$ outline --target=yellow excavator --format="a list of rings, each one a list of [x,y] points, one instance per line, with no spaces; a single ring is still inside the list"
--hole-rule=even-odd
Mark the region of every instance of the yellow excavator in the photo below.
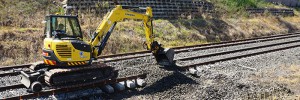
[[[33,92],[37,92],[41,91],[44,85],[59,87],[70,86],[74,86],[82,84],[92,83],[98,81],[110,79],[116,77],[117,73],[115,72],[113,67],[108,66],[103,63],[95,61],[101,54],[113,30],[117,23],[122,21],[125,19],[135,19],[142,20],[145,31],[146,43],[147,49],[151,51],[155,58],[158,64],[165,66],[171,66],[175,63],[173,62],[174,54],[174,49],[163,48],[157,41],[154,41],[152,18],[152,11],[151,7],[134,7],[117,5],[114,9],[106,14],[101,23],[97,28],[93,35],[92,39],[88,42],[89,41],[83,41],[83,37],[80,25],[77,16],[65,15],[50,15],[46,16],[44,33],[45,35],[43,51],[43,55],[44,61],[35,63],[30,66],[31,71],[27,72],[21,71],[21,81],[29,90]],[[129,9],[136,8],[147,10],[145,14],[134,12]]]

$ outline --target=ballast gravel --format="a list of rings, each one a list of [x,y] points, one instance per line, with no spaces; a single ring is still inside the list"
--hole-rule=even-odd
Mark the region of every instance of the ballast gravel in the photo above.
[[[119,77],[134,75],[142,73],[148,73],[146,80],[147,86],[143,88],[132,89],[117,93],[98,96],[97,91],[94,97],[89,99],[247,99],[272,98],[270,97],[283,98],[295,94],[295,89],[291,88],[284,84],[273,81],[272,80],[274,76],[268,76],[268,71],[281,72],[276,69],[279,66],[289,67],[290,66],[296,66],[300,67],[300,47],[290,49],[239,59],[221,62],[209,65],[198,66],[199,76],[195,76],[191,75],[187,72],[181,72],[174,68],[165,68],[162,66],[156,65],[156,61],[150,56],[108,63],[107,64],[114,67],[119,70]],[[26,89],[18,89],[14,90],[0,91],[1,98],[9,97],[27,93]],[[209,52],[217,52],[213,49],[206,49],[208,50],[192,51],[188,54],[180,53],[175,55],[176,59],[185,55],[192,56]],[[73,92],[68,97],[72,98],[72,95],[77,95],[87,93],[84,89],[83,91]],[[59,94],[53,97],[58,99],[67,97]],[[196,59],[190,62],[195,63],[203,61],[202,59]],[[216,50],[221,51],[232,50],[236,48],[223,48],[225,50]],[[49,97],[43,97],[39,99],[51,99],[53,96]],[[250,47],[251,45],[238,47],[237,48]],[[293,39],[289,40],[281,40],[284,41],[292,41]],[[279,75],[288,74],[283,72]],[[285,45],[281,47],[288,46],[289,45]],[[262,78],[264,81],[260,82]],[[6,83],[4,80],[2,83]],[[76,98],[82,98],[83,96]],[[257,46],[258,44],[253,44]],[[9,83],[12,84],[15,82]],[[272,81],[265,81],[270,80]]]
[[[13,85],[19,84],[21,79],[21,76],[19,75],[15,76],[7,76],[1,77],[0,82],[0,87],[8,86]]]
[[[284,66],[288,68],[290,66],[296,66],[300,67],[300,47],[294,48],[270,53],[254,56],[233,60],[221,62],[209,65],[202,66],[198,66],[200,76],[196,77],[189,74],[185,72],[180,72],[175,70],[168,70],[170,71],[158,68],[161,66],[153,65],[139,67],[149,74],[146,80],[149,83],[146,87],[121,93],[117,93],[110,95],[110,97],[105,99],[248,99],[279,98],[283,99],[289,96],[294,94],[296,90],[282,83],[276,81],[272,78],[277,76],[269,76],[264,72],[271,72],[269,71],[277,72],[282,71],[275,69],[280,66]],[[268,81],[260,82],[262,78],[266,78]],[[261,78],[254,79],[260,75]],[[289,74],[288,72],[283,74]]]

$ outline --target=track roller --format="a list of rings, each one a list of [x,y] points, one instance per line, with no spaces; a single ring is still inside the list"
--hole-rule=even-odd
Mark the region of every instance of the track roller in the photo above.
[[[113,84],[113,89],[114,87],[115,91],[121,91],[125,90],[125,86],[124,85],[120,83],[115,83],[117,84]]]
[[[104,92],[109,93],[114,93],[114,88],[113,87],[109,85],[104,85],[106,86],[102,86],[101,88]]]
[[[42,84],[40,82],[36,81],[32,83],[30,87],[30,89],[34,92],[38,92],[42,90]]]

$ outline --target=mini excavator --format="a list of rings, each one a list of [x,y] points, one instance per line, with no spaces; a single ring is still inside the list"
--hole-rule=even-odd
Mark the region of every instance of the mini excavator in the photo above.
[[[146,40],[145,44],[148,50],[150,50],[154,56],[158,64],[164,66],[170,66],[174,64],[173,60],[174,56],[174,49],[164,48],[156,41],[154,41],[152,19],[152,11],[151,7],[137,7],[125,6],[117,5],[113,10],[107,13],[101,23],[97,28],[94,33],[94,35],[90,41],[83,41],[83,37],[80,25],[77,16],[65,15],[50,15],[46,16],[44,34],[45,34],[43,52],[43,56],[44,60],[40,62],[33,63],[30,67],[30,72],[21,71],[21,83],[25,85],[30,91],[34,92],[38,92],[42,90],[43,86],[47,85],[53,87],[76,86],[76,85],[92,83],[96,81],[107,80],[112,78],[116,78],[117,74],[114,70],[114,68],[107,65],[103,63],[95,61],[101,54],[113,30],[117,23],[122,21],[125,19],[133,19],[142,20],[145,31]],[[132,8],[146,9],[146,14],[142,14],[135,12],[131,11]]]

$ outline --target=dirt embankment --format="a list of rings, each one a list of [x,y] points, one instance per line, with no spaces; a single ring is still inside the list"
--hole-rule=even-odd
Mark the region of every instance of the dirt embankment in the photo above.
[[[40,60],[41,58],[41,47],[43,38],[42,37],[39,32],[43,32],[42,31],[34,30],[26,30],[22,31],[10,30],[8,31],[1,31],[0,34],[0,59],[1,63],[0,65],[6,65],[23,64],[33,62],[36,60]]]
[[[237,19],[231,18],[218,18],[209,17],[196,19],[184,20],[154,20],[154,33],[157,41],[161,42],[165,47],[181,46],[205,43],[215,42],[226,41],[256,37],[277,34],[282,34],[287,33],[294,32],[300,29],[300,18],[296,16],[294,17],[283,17],[265,16],[249,18],[241,18]],[[36,60],[42,60],[41,52],[43,41],[43,28],[1,28],[0,35],[0,55],[2,55],[0,58],[1,62],[0,65],[7,65],[22,64],[32,62]],[[104,55],[145,50],[143,47],[143,42],[145,41],[144,30],[141,21],[126,20],[128,21],[118,23],[103,53]],[[94,30],[100,22],[96,21],[89,21],[92,20],[100,20],[100,18],[82,19],[84,18],[80,19],[83,32],[88,40],[89,38],[87,34],[89,34],[88,30]]]

